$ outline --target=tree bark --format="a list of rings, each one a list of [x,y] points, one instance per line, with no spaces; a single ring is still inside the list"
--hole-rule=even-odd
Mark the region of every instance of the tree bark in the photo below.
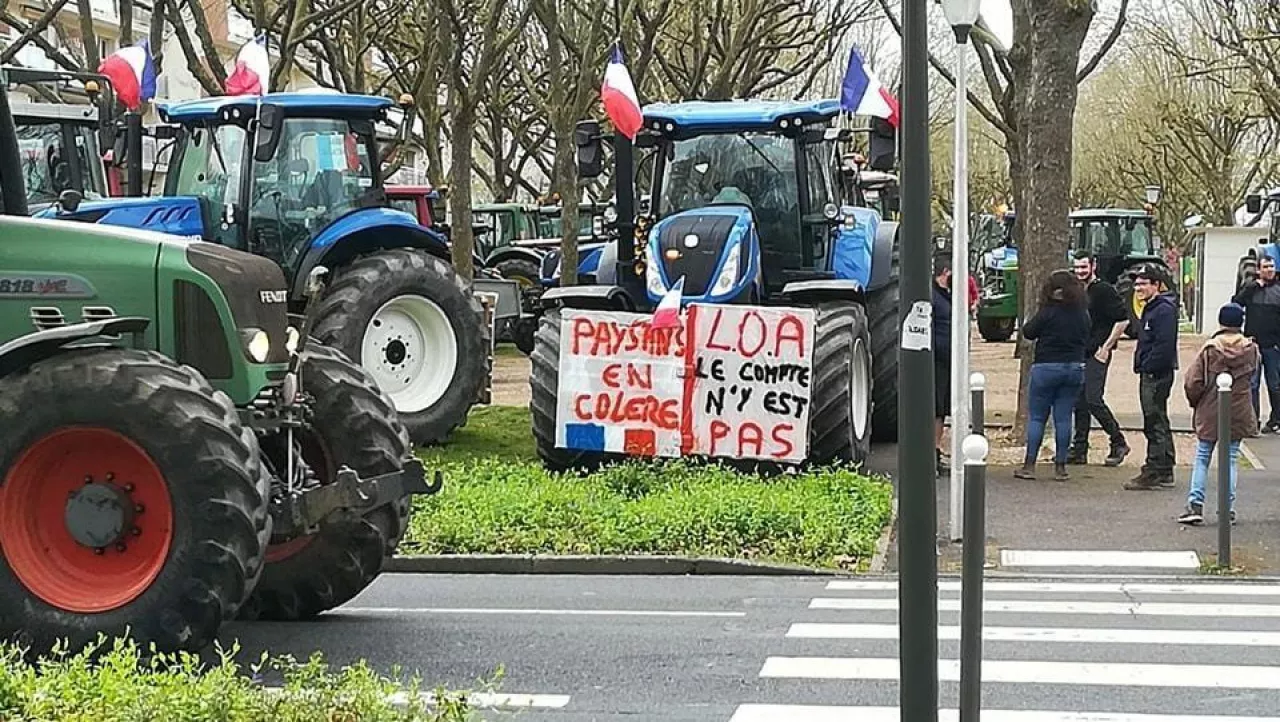
[[[134,40],[133,25],[134,25],[133,10],[133,4],[134,0],[119,0],[118,5],[120,28],[119,47],[125,47],[133,44]]]
[[[80,37],[86,70],[96,71],[101,61],[98,45],[98,39],[95,31],[90,0],[77,0]]]
[[[451,141],[450,194],[451,236],[453,265],[459,275],[468,280],[473,280],[475,272],[473,254],[474,248],[471,177],[473,154],[472,146],[475,132],[476,118],[474,108],[455,105]]]

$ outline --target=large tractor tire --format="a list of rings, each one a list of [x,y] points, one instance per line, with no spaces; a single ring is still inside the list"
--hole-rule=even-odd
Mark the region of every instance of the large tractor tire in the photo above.
[[[873,392],[871,342],[866,309],[856,302],[827,302],[816,306],[815,345],[813,360],[813,379],[809,425],[809,464],[820,465],[843,462],[857,464],[863,464],[869,455]]]
[[[294,620],[309,618],[347,602],[366,587],[380,574],[385,557],[393,552],[406,530],[411,499],[408,495],[394,505],[379,507],[362,516],[352,513],[329,519],[315,534],[288,539],[274,537],[266,552],[266,568],[242,616],[249,619]],[[339,466],[348,466],[363,478],[397,471],[411,448],[407,431],[400,422],[389,397],[379,389],[369,373],[336,350],[308,342],[301,367],[302,391],[314,400],[309,427],[295,431],[295,443],[320,485],[334,482]],[[265,453],[280,477],[285,475],[286,436],[277,434],[262,441]]]
[[[900,296],[900,240],[895,236],[888,282],[868,295],[866,310],[870,325],[872,361],[873,395],[871,439],[878,442],[895,443],[898,439],[898,398],[899,348],[901,329],[899,316]]]
[[[987,342],[1000,343],[1005,342],[1011,339],[1016,328],[1016,319],[1011,317],[995,317],[979,315],[977,319],[977,327],[982,338]]]
[[[561,448],[556,448],[556,427],[557,397],[559,386],[559,362],[562,314],[559,308],[545,310],[539,319],[539,326],[531,359],[530,383],[532,391],[530,404],[534,439],[537,452],[546,468],[556,471],[573,469],[594,470],[609,462],[621,459],[621,455]]]
[[[463,424],[484,387],[488,370],[486,360],[490,344],[490,329],[484,322],[483,309],[468,285],[446,262],[420,250],[394,249],[363,256],[335,271],[326,295],[315,311],[313,335],[365,367],[393,402],[414,443],[422,445],[443,443],[454,429]]]
[[[510,331],[511,339],[520,351],[527,355],[532,354],[538,326],[537,312],[539,307],[542,290],[540,279],[540,270],[537,264],[525,258],[511,258],[496,264],[495,269],[506,279],[515,281],[520,285],[522,310],[530,314],[530,317],[512,322]]]
[[[234,616],[249,595],[261,570],[270,527],[267,499],[270,485],[253,431],[241,425],[231,400],[211,387],[198,372],[152,352],[117,349],[71,350],[33,365],[28,371],[0,379],[0,416],[5,422],[0,440],[0,635],[43,651],[62,638],[78,649],[101,634],[125,635],[163,651],[198,650],[213,642],[222,622]]]

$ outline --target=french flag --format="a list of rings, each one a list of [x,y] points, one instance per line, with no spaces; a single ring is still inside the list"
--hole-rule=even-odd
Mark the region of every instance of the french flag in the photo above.
[[[266,36],[260,34],[242,47],[237,56],[235,66],[226,79],[226,93],[233,96],[246,95],[264,95],[269,82],[270,68]]]
[[[651,324],[651,328],[674,328],[680,325],[680,313],[684,280],[683,275],[663,297],[655,310]]]
[[[641,107],[630,75],[624,62],[620,47],[615,44],[605,73],[601,91],[602,102],[606,113],[616,129],[630,139],[634,140],[643,123]]]
[[[144,39],[138,43],[118,50],[100,63],[98,72],[108,78],[118,99],[128,110],[137,111],[143,103],[154,98],[156,91],[156,74],[148,40]]]
[[[882,85],[872,69],[866,66],[859,50],[855,47],[851,52],[847,70],[842,84],[841,103],[842,109],[854,115],[867,115],[886,119],[893,127],[897,128],[900,120],[900,110],[898,101],[892,93]]]

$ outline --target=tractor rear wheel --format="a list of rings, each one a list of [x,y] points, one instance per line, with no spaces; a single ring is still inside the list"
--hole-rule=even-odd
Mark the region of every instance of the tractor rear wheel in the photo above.
[[[559,383],[559,362],[562,314],[560,308],[552,308],[545,311],[539,318],[539,326],[531,359],[530,383],[532,391],[530,404],[532,420],[532,430],[538,455],[546,468],[556,471],[575,469],[593,470],[612,460],[620,459],[621,455],[556,447],[556,423]]]
[[[412,497],[406,496],[395,504],[374,509],[362,516],[352,513],[329,519],[313,534],[290,539],[275,537],[266,552],[266,568],[242,616],[253,619],[292,620],[308,618],[345,603],[369,585],[381,571],[385,557],[394,551],[406,529]],[[339,466],[348,466],[363,478],[398,471],[410,450],[410,440],[387,395],[379,389],[370,374],[337,351],[310,341],[305,348],[301,369],[302,391],[314,399],[311,425],[293,434],[302,458],[323,485],[335,481]],[[272,467],[284,475],[287,438],[283,433],[262,440]]]
[[[1016,325],[1016,319],[1011,317],[998,317],[978,315],[977,320],[978,331],[983,339],[988,342],[998,343],[1008,341],[1013,335]]]
[[[164,651],[200,649],[213,641],[223,620],[233,617],[248,596],[261,569],[270,527],[267,500],[269,482],[253,431],[241,425],[233,403],[195,371],[156,353],[121,349],[66,351],[0,382],[0,410],[7,422],[0,441],[0,636],[43,650],[62,638],[78,649],[100,634],[125,635]]]
[[[334,347],[365,367],[394,404],[414,443],[433,444],[445,441],[453,429],[463,424],[485,385],[490,334],[480,303],[471,292],[469,285],[443,260],[419,250],[394,249],[363,256],[336,271],[328,291],[315,312],[313,333],[322,343]]]
[[[816,306],[815,343],[813,361],[813,379],[809,428],[810,445],[808,457],[809,463],[820,465],[841,462],[863,464],[870,452],[871,405],[873,392],[871,346],[866,309],[856,302],[827,302]]]
[[[886,284],[868,294],[866,310],[870,325],[873,384],[873,400],[871,430],[871,438],[876,441],[892,443],[898,441],[898,405],[899,341],[901,333],[899,315],[900,293],[900,239],[895,235],[888,280]]]
[[[536,314],[541,294],[540,269],[536,263],[526,258],[510,258],[499,263],[494,267],[504,278],[515,281],[520,285],[522,310],[531,314],[530,317],[512,322],[510,331],[513,342],[521,352],[527,355],[532,353],[538,326]]]

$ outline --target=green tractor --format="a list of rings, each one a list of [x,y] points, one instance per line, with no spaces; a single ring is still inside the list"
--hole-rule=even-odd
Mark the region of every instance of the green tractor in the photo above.
[[[7,99],[0,95],[0,381],[0,620],[0,637],[43,651],[63,639],[76,648],[102,635],[127,634],[160,650],[199,649],[213,641],[222,623],[234,617],[288,620],[310,617],[350,600],[373,580],[405,531],[411,495],[439,490],[439,474],[429,484],[391,401],[363,368],[310,338],[305,317],[289,317],[286,278],[275,261],[221,246],[150,231],[27,217],[19,145]],[[311,272],[307,289],[313,302],[323,296],[324,268]]]
[[[978,331],[984,340],[990,342],[1004,342],[1009,340],[1017,329],[1018,309],[1018,252],[1011,236],[1016,217],[1012,211],[1002,215],[985,215],[980,218],[973,234],[973,247],[979,250],[978,279],[981,295],[977,318]]]
[[[1154,231],[1155,217],[1146,210],[1114,209],[1082,209],[1070,213],[1072,251],[1091,250],[1096,258],[1098,277],[1114,285],[1124,300],[1131,319],[1125,335],[1136,339],[1144,303],[1133,291],[1133,277],[1142,266],[1155,266],[1165,278],[1160,293],[1173,294],[1176,303],[1176,283],[1161,252],[1160,243]]]

